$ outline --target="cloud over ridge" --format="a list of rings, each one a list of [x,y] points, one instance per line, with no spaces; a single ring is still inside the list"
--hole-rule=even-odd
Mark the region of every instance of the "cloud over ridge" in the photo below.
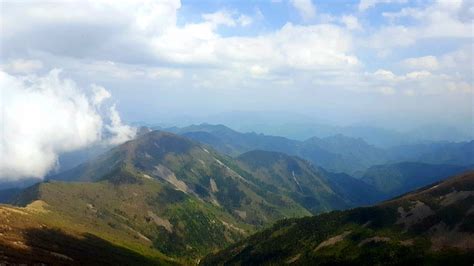
[[[112,96],[105,88],[92,84],[92,93],[88,95],[72,80],[61,78],[59,69],[55,69],[43,76],[13,76],[0,70],[1,107],[0,112],[0,179],[14,180],[26,177],[33,177],[42,178],[56,166],[59,154],[84,148],[98,142],[116,144],[127,140],[133,137],[136,130],[122,123],[114,105],[107,109],[103,102]]]

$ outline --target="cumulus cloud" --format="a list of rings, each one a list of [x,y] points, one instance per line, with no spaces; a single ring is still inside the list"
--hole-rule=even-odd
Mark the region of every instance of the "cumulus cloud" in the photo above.
[[[222,10],[212,13],[203,14],[202,17],[205,21],[209,22],[214,27],[216,27],[220,25],[224,25],[229,27],[242,26],[246,26],[250,25],[253,21],[251,17],[244,14],[241,14],[235,11],[223,10]]]
[[[394,47],[406,47],[414,44],[418,41],[423,39],[446,38],[472,39],[472,20],[474,16],[471,16],[469,20],[465,20],[466,17],[464,9],[468,0],[450,0],[446,1],[435,1],[433,4],[416,8],[404,8],[396,12],[386,12],[382,14],[392,20],[403,18],[410,18],[415,22],[410,25],[391,23],[387,26],[381,27],[368,41],[370,47],[381,49],[390,49]],[[388,38],[391,42],[387,42]]]
[[[95,84],[92,84],[91,87],[93,91],[94,95],[93,99],[92,99],[95,106],[100,106],[101,103],[105,100],[111,97],[111,93],[104,88]]]
[[[311,0],[290,0],[290,2],[298,11],[301,17],[305,20],[310,20],[315,18],[316,14],[316,8],[314,4],[313,4]]]
[[[354,52],[351,34],[345,30],[358,28],[358,20],[348,15],[345,19],[346,28],[334,24],[298,25],[286,23],[282,27],[257,36],[222,36],[219,32],[219,25],[230,27],[240,26],[245,27],[253,23],[253,17],[236,11],[222,10],[201,15],[201,21],[177,23],[177,14],[181,5],[180,1],[173,0],[165,1],[124,1],[114,2],[102,1],[67,1],[52,5],[34,2],[24,5],[11,3],[6,6],[4,22],[7,33],[2,36],[2,43],[13,44],[5,47],[6,54],[11,55],[18,52],[41,51],[65,58],[93,58],[96,62],[89,62],[89,68],[80,71],[93,73],[92,68],[114,77],[124,79],[142,76],[155,77],[169,74],[173,78],[182,76],[179,69],[158,72],[153,70],[142,70],[142,66],[155,69],[157,65],[186,69],[190,66],[198,66],[213,72],[216,67],[229,69],[237,73],[241,69],[248,69],[257,64],[267,69],[269,74],[276,70],[325,70],[344,69],[358,65],[359,62]],[[305,18],[313,18],[317,10],[311,1],[293,0],[292,4],[299,10]],[[74,35],[67,28],[74,26]],[[256,19],[262,13],[257,9]],[[142,74],[151,71],[150,75]],[[152,75],[157,72],[163,75]]]
[[[109,118],[102,114],[103,101],[111,96],[105,88],[92,84],[92,93],[89,97],[72,80],[60,78],[60,70],[55,69],[43,76],[14,76],[0,70],[1,109],[0,114],[1,138],[0,143],[0,179],[18,179],[26,177],[33,177],[42,178],[56,165],[59,154],[83,148],[100,141],[109,141],[114,144],[125,141],[134,136],[134,129],[122,124],[119,116],[113,105],[110,110],[110,123],[103,122]],[[103,138],[104,131],[109,137]]]
[[[232,27],[237,25],[236,21],[235,21],[230,12],[223,10],[224,11],[213,12],[215,13],[203,14],[202,16],[204,20],[209,22],[216,26],[221,25],[223,25]]]

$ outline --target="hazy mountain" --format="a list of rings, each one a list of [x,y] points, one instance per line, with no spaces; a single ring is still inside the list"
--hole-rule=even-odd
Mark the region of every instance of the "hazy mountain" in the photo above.
[[[232,156],[236,156],[255,149],[281,152],[301,157],[315,164],[333,172],[343,172],[353,175],[359,176],[369,167],[375,165],[408,161],[430,163],[435,164],[474,165],[474,141],[468,142],[435,142],[405,145],[388,148],[381,148],[368,144],[364,139],[351,137],[339,134],[322,138],[314,137],[301,141],[281,137],[252,133],[241,133],[222,125],[201,124],[182,128],[171,128],[165,130],[174,132],[211,146],[218,151]]]
[[[300,142],[293,140],[277,136],[269,136],[261,134],[251,133],[241,133],[231,129],[223,125],[216,125],[202,124],[171,130],[174,132],[203,143],[210,145],[215,149],[220,152],[233,156],[239,155],[248,151],[258,149],[275,151],[292,154]]]
[[[321,161],[324,162],[324,157],[320,156],[321,150],[326,151],[332,154],[336,154],[338,159],[333,159],[320,165],[321,166],[329,170],[340,172],[352,173],[363,170],[372,165],[384,162],[388,160],[388,156],[384,150],[368,144],[362,138],[352,138],[340,134],[323,138],[313,137],[301,143],[298,154],[301,156],[310,160],[316,164]]]
[[[451,165],[435,165],[423,163],[411,162],[404,162],[395,164],[379,165],[370,167],[360,179],[368,184],[373,185],[378,190],[383,193],[385,198],[387,198],[405,193],[413,190],[444,179],[450,176],[464,172],[468,170],[468,167]]]
[[[443,182],[372,207],[360,208],[344,211],[337,211],[312,217],[284,220],[271,227],[204,259],[201,265],[274,265],[283,264],[314,265],[464,265],[470,265],[474,259],[472,251],[474,244],[473,212],[474,198],[474,171],[448,179]]]
[[[298,156],[310,161],[315,165],[320,166],[332,171],[353,173],[359,171],[364,170],[371,165],[384,162],[387,157],[382,150],[368,144],[364,140],[346,137],[341,135],[337,135],[320,139],[320,138],[311,138],[305,141],[292,140],[287,138],[253,133],[240,133],[222,125],[215,125],[204,124],[200,125],[195,125],[183,128],[178,128],[166,129],[211,146],[218,151],[229,155],[234,156],[256,149],[280,152]]]
[[[436,164],[448,164],[469,166],[470,165],[474,165],[474,140],[467,142],[436,142],[420,144],[408,145],[393,147],[387,150],[393,160],[400,161],[415,161]]]

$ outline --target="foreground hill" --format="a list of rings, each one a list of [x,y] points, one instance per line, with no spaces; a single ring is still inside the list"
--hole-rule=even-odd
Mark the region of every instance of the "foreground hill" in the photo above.
[[[338,211],[300,219],[288,219],[279,222],[271,228],[262,231],[220,252],[208,256],[202,261],[202,265],[264,265],[287,264],[314,265],[471,265],[474,260],[474,172],[468,172],[427,188],[375,206],[344,211]]]
[[[138,265],[176,265],[181,264],[176,261],[151,248],[149,243],[145,244],[143,240],[131,233],[107,230],[103,232],[98,232],[103,229],[101,222],[96,223],[95,231],[92,227],[87,228],[69,217],[60,215],[51,210],[44,201],[35,201],[24,207],[16,207],[9,205],[0,205],[0,263],[6,265]]]

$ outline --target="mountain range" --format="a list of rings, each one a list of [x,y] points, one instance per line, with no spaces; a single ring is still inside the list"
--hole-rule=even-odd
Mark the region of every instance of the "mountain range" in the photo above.
[[[366,144],[363,140],[349,138],[339,135],[323,139],[313,138],[302,142],[279,137],[237,132],[223,126],[204,125],[172,130],[180,134],[142,129],[136,138],[113,148],[89,161],[55,175],[48,176],[47,180],[24,189],[8,190],[0,193],[10,204],[0,206],[2,225],[0,229],[0,246],[4,252],[0,258],[10,263],[97,264],[197,264],[203,256],[238,242],[278,221],[303,217],[333,215],[331,211],[371,205],[465,171],[470,167],[455,165],[436,165],[424,163],[397,163],[372,166],[356,178],[346,173],[330,171],[317,164],[322,153],[346,160],[371,154],[371,161],[383,156],[384,150]],[[95,250],[105,250],[100,259],[94,260]],[[207,257],[205,262],[214,260],[218,257]],[[346,157],[341,155],[349,147]]]
[[[466,142],[438,142],[398,146],[387,148],[381,148],[368,144],[364,139],[349,137],[339,134],[322,138],[313,137],[303,141],[294,140],[283,137],[252,133],[241,133],[222,125],[201,124],[180,128],[169,128],[164,130],[176,133],[213,147],[217,151],[234,157],[246,152],[257,149],[280,152],[301,157],[320,167],[333,172],[344,172],[351,175],[360,177],[371,165],[390,164],[401,162],[421,162],[433,164],[448,164],[474,167],[474,141]]]
[[[212,149],[184,137],[164,132],[154,131],[142,135],[111,150],[91,161],[54,176],[47,181],[28,188],[15,197],[12,203],[21,209],[9,207],[9,212],[27,212],[30,219],[51,228],[57,227],[66,232],[70,231],[91,234],[122,248],[128,248],[150,259],[158,256],[170,261],[191,262],[213,250],[241,239],[256,230],[283,218],[307,216],[313,214],[360,205],[363,200],[337,193],[345,183],[355,182],[366,187],[370,186],[349,176],[344,176],[336,187],[327,174],[312,167],[310,163],[299,158],[279,153],[263,151],[248,152],[235,159],[218,153]],[[72,255],[66,250],[60,250],[59,254]]]

